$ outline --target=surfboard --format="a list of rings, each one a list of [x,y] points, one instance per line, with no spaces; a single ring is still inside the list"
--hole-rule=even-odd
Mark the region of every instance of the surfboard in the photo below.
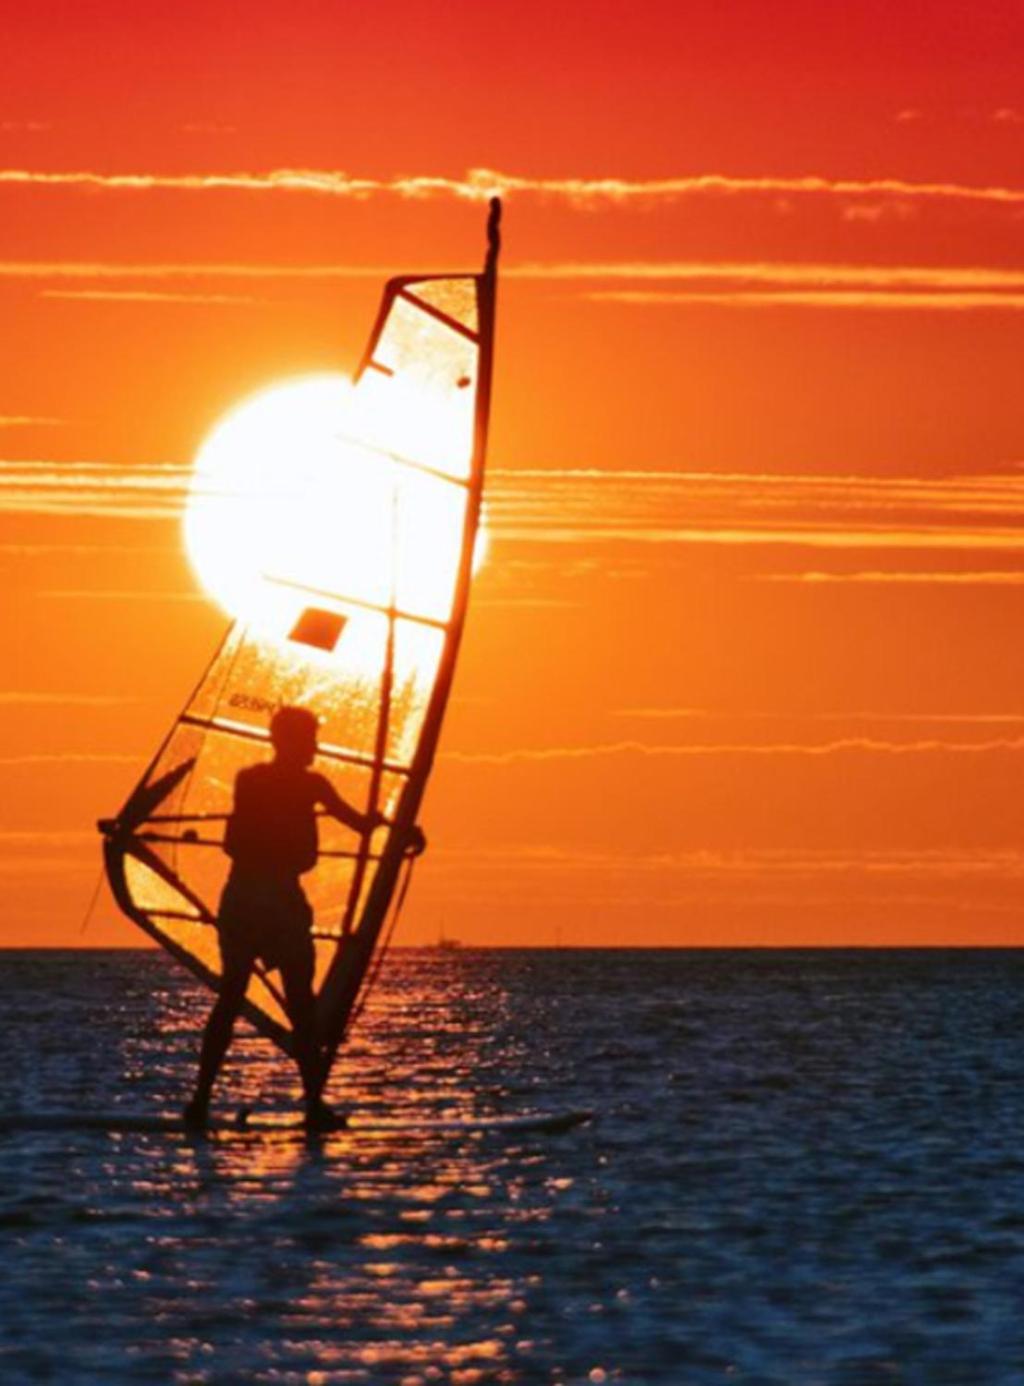
[[[311,1136],[325,1139],[338,1136],[425,1134],[448,1135],[484,1134],[511,1135],[535,1133],[558,1134],[592,1121],[593,1112],[581,1110],[458,1118],[382,1117],[366,1112],[352,1112],[347,1126],[335,1131],[308,1133],[299,1114],[292,1113],[260,1112],[212,1118],[204,1133],[189,1131],[180,1115],[150,1114],[130,1111],[94,1112],[12,1113],[0,1114],[0,1135],[53,1132],[81,1132],[230,1136],[244,1137]]]

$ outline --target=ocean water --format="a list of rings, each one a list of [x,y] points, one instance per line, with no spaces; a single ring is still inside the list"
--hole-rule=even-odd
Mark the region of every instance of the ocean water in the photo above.
[[[0,1135],[0,1380],[5,1382],[360,1383],[755,1383],[759,1386],[1024,1383],[1024,952],[395,951],[338,1071],[333,1096],[386,1116],[458,1115],[593,1107],[595,1122],[564,1134],[343,1132],[318,1142],[237,1133],[204,1139],[82,1130]],[[186,1097],[206,998],[174,965],[155,953],[0,953],[1,1111],[176,1111]],[[298,1095],[288,1063],[253,1035],[241,1035],[222,1090],[225,1111],[245,1102],[287,1108]]]

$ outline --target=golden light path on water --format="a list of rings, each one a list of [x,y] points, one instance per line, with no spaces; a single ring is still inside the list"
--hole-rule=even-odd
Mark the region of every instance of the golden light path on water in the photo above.
[[[548,1217],[547,1200],[573,1183],[530,1170],[546,1164],[539,1151],[524,1158],[468,1129],[464,1137],[441,1138],[427,1131],[362,1128],[307,1143],[297,1132],[216,1138],[181,1145],[172,1160],[135,1180],[135,1192],[160,1200],[191,1190],[198,1213],[209,1190],[235,1207],[237,1217],[268,1236],[250,1252],[263,1267],[264,1290],[283,1308],[293,1357],[315,1357],[317,1367],[297,1378],[318,1386],[337,1381],[394,1381],[409,1386],[445,1381],[464,1386],[520,1379],[517,1368],[528,1343],[520,1325],[540,1276],[503,1264],[509,1245],[509,1216],[525,1230]],[[485,1018],[500,1025],[509,1001],[500,988],[451,988],[447,962],[402,970],[402,985],[376,996],[347,1056],[332,1098],[362,1114],[392,1119],[397,1111],[410,1128],[419,1119],[468,1119],[479,1112],[480,1084],[487,1071]],[[296,1110],[302,1093],[292,1067],[264,1039],[243,1036],[226,1081],[231,1105]],[[158,1040],[176,1069],[205,1009],[205,996],[169,988],[160,998]],[[193,1360],[204,1349],[199,1335],[185,1346]],[[189,1297],[199,1306],[203,1287],[192,1284]],[[349,1252],[338,1257],[339,1236]],[[307,1254],[296,1261],[297,1241]]]
[[[342,606],[344,598],[442,620],[449,616],[462,539],[465,489],[406,462],[404,457],[443,457],[448,443],[444,430],[451,427],[453,456],[466,445],[446,416],[422,391],[388,395],[388,418],[377,417],[382,406],[372,391],[358,389],[341,373],[321,373],[276,384],[243,401],[214,428],[197,455],[185,521],[186,548],[205,590],[229,613],[272,639],[285,640],[301,612],[313,599]],[[403,452],[390,452],[376,440],[402,441]],[[483,559],[484,543],[477,541],[475,565]]]

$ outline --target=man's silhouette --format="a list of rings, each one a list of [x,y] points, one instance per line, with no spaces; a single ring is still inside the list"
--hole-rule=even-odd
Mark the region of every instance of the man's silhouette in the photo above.
[[[274,759],[242,769],[236,777],[233,810],[227,824],[224,847],[233,864],[221,898],[217,924],[222,957],[222,976],[219,994],[205,1027],[195,1094],[185,1110],[186,1124],[199,1129],[206,1124],[212,1088],[230,1043],[256,961],[280,972],[293,1035],[294,1053],[302,1078],[308,1125],[326,1127],[339,1122],[322,1100],[323,1067],[316,1029],[313,992],[314,956],[311,909],[300,884],[300,876],[315,866],[318,855],[316,812],[318,807],[361,834],[388,821],[380,813],[368,818],[343,800],[324,776],[309,769],[316,754],[317,719],[313,713],[298,707],[284,707],[275,713],[269,725]]]

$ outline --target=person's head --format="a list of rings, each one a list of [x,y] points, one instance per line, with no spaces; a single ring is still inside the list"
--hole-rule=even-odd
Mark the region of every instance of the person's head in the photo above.
[[[270,737],[278,759],[294,765],[307,766],[312,763],[316,753],[317,743],[318,719],[310,710],[299,707],[288,706],[277,709],[270,722]]]

